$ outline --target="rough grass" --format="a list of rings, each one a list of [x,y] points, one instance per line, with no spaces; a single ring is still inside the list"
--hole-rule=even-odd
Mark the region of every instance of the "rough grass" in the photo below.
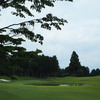
[[[18,80],[13,81],[9,83],[1,82],[0,83],[0,100],[100,100],[100,76],[96,77],[71,77],[57,78],[55,79],[51,78],[47,79],[43,79],[29,78],[30,77],[24,78],[18,78]],[[94,86],[36,86],[33,84],[74,84],[72,83],[81,84],[90,84]]]

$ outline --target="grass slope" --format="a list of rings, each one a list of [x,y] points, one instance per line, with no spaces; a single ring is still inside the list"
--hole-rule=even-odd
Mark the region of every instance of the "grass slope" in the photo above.
[[[54,79],[50,78],[51,79],[43,79],[27,78],[21,78],[16,81],[13,81],[9,83],[1,82],[0,83],[0,100],[100,100],[100,76],[96,77],[77,77],[79,78],[73,77],[58,78]],[[74,84],[72,83],[81,84],[91,84],[94,86],[37,86],[31,84]]]

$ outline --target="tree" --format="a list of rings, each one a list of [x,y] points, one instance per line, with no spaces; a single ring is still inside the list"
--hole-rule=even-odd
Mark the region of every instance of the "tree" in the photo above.
[[[89,68],[81,65],[79,61],[79,58],[76,52],[74,51],[73,50],[71,57],[69,66],[65,68],[66,75],[69,76],[69,75],[72,76],[80,76],[78,77],[83,76],[89,76]]]
[[[34,17],[36,16],[33,13],[33,11],[35,11],[39,13],[41,12],[44,7],[44,10],[46,6],[53,7],[54,7],[54,4],[55,0],[1,0],[0,3],[1,8],[2,6],[1,10],[1,12],[3,8],[4,9],[9,8],[9,7],[14,9],[14,11],[10,12],[13,14],[11,15],[19,16],[21,18],[26,18],[27,16],[27,15],[35,19],[22,22],[20,22],[13,24],[0,28],[0,33],[4,33],[10,36],[11,37],[17,36],[16,37],[19,35],[24,35],[26,38],[31,40],[32,41],[37,42],[37,41],[42,44],[43,38],[40,34],[36,34],[32,31],[34,26],[36,23],[40,23],[41,24],[41,28],[45,28],[46,29],[51,30],[51,29],[53,25],[56,29],[61,30],[60,26],[67,22],[67,21],[62,18],[61,19],[55,16],[54,16],[51,14],[50,13],[45,16],[46,17],[36,19]],[[32,27],[32,30],[27,27],[28,26]],[[28,3],[29,9],[26,4],[26,3]],[[9,33],[8,34],[8,29],[11,32]],[[71,0],[66,0],[69,1],[73,1]],[[18,27],[15,27],[16,26]]]
[[[96,70],[94,69],[92,69],[91,74],[91,76],[96,76]]]
[[[51,57],[42,55],[43,56],[39,56],[37,64],[38,64],[38,65],[37,69],[39,70],[36,70],[39,76],[37,77],[56,77],[57,71],[58,73],[59,67],[58,61],[56,57],[56,56]]]
[[[70,63],[68,69],[69,75],[71,75],[76,76],[78,72],[81,68],[81,64],[80,64],[78,56],[76,52],[74,50],[71,56]]]
[[[96,76],[100,75],[100,69],[98,67],[96,70]]]
[[[66,73],[65,69],[63,69],[59,68],[57,75],[57,77],[66,77],[67,76]]]
[[[91,76],[96,76],[100,75],[100,69],[98,68],[96,69],[92,69],[91,74]]]
[[[36,34],[33,30],[35,24],[39,23],[41,27],[42,28],[50,30],[52,29],[52,25],[53,26],[58,30],[61,30],[61,28],[60,26],[67,22],[65,19],[56,17],[51,14],[50,13],[46,15],[46,16],[42,18],[38,18],[36,19],[34,14],[33,14],[35,10],[37,13],[41,13],[42,9],[44,9],[47,7],[45,6],[54,7],[55,0],[0,0],[0,12],[4,10],[3,9],[11,8],[14,10],[11,13],[11,14],[21,18],[24,19],[28,16],[32,19],[30,20],[24,21],[22,22],[14,23],[10,25],[3,27],[0,28],[0,64],[1,62],[0,68],[8,65],[8,63],[5,65],[4,62],[8,62],[9,57],[10,55],[11,57],[12,53],[17,51],[18,53],[20,50],[24,50],[26,49],[18,46],[24,41],[22,38],[18,38],[21,36],[25,36],[25,37],[33,42],[39,42],[41,45],[43,42],[44,37],[40,34]],[[73,1],[71,0],[66,0],[69,1]],[[28,3],[28,7],[27,5]],[[2,17],[2,14],[1,15]],[[31,28],[28,28],[29,27]]]
[[[0,74],[9,75],[11,75],[11,71],[12,73],[15,69],[19,69],[17,68],[19,67],[14,65],[16,64],[12,65],[10,63],[11,62],[12,62],[10,59],[14,52],[16,52],[16,53],[21,51],[25,51],[26,49],[22,47],[18,47],[18,45],[20,45],[23,40],[24,42],[24,40],[20,38],[16,39],[14,39],[10,37],[7,35],[0,35],[0,70],[1,70]],[[9,47],[8,45],[9,43]],[[13,43],[13,47],[12,45]],[[11,67],[12,66],[12,69]]]
[[[35,69],[37,66],[38,53],[42,53],[41,52],[40,50],[37,50],[33,52],[33,51],[26,52],[28,51],[23,52],[13,53],[13,55],[11,57],[11,62],[12,60],[11,64],[14,65],[15,64],[20,67],[20,70],[21,68],[23,72],[19,73],[14,73],[19,76],[19,75],[22,76],[33,76],[33,75],[36,70]]]
[[[89,76],[90,75],[90,71],[88,67],[82,66],[82,69],[84,73],[84,76]]]

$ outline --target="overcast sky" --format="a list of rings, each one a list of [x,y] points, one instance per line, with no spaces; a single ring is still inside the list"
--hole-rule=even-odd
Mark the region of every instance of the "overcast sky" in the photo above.
[[[31,50],[40,49],[43,51],[43,54],[50,56],[56,55],[59,62],[60,67],[63,68],[67,67],[69,64],[71,55],[73,51],[77,51],[75,52],[79,55],[79,59],[81,63],[81,65],[87,66],[91,69],[96,68],[100,68],[100,0],[74,0],[74,2],[61,2],[59,1],[55,3],[55,7],[53,8],[48,8],[48,7],[39,14],[34,15],[37,17],[41,17],[47,14],[48,13],[52,13],[52,14],[65,19],[68,21],[68,24],[65,24],[65,26],[63,26],[61,31],[59,31],[53,28],[52,31],[41,29],[37,26],[35,26],[34,31],[37,33],[41,33],[44,37],[43,45],[41,45],[38,43],[31,43],[30,41],[26,41],[23,45],[27,50]],[[10,17],[9,9],[7,13],[5,9],[2,13],[3,13],[3,17],[0,18],[0,27],[7,25],[12,22],[12,23],[16,22],[14,21],[19,22],[19,20],[18,18],[14,19],[14,17]]]

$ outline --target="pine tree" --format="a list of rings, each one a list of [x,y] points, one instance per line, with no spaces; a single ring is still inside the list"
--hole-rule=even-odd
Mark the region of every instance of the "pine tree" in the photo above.
[[[74,50],[71,56],[70,63],[68,69],[68,71],[69,75],[73,76],[77,76],[78,72],[82,72],[78,70],[81,70],[81,64],[80,64],[78,56],[76,52]]]

